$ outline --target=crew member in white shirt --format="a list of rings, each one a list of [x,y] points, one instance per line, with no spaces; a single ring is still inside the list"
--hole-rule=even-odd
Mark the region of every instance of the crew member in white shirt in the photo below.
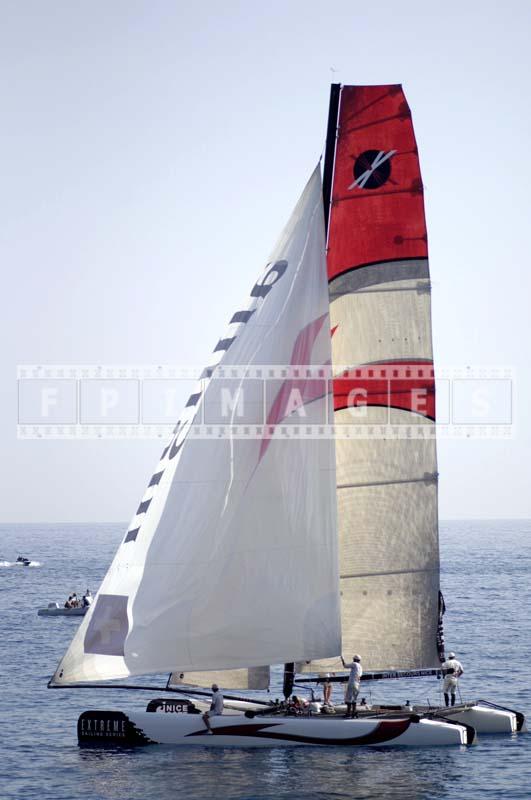
[[[451,699],[451,706],[455,705],[456,690],[458,685],[458,680],[464,671],[462,665],[456,658],[455,653],[451,652],[448,654],[448,658],[442,665],[442,669],[445,674],[443,685],[443,689],[446,707],[450,706],[450,697]]]
[[[212,684],[211,688],[212,692],[212,696],[210,709],[203,714],[202,718],[208,730],[208,733],[213,734],[210,723],[210,718],[214,716],[223,715],[224,701],[223,696],[217,684]]]
[[[346,718],[357,716],[356,711],[356,705],[360,687],[360,682],[363,672],[361,663],[361,659],[359,655],[353,655],[351,663],[346,663],[341,655],[343,667],[350,670],[350,674],[345,697],[347,708]]]

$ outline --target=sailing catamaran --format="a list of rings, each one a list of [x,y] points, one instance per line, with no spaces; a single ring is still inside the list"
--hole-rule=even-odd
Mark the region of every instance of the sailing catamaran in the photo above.
[[[436,673],[444,657],[439,567],[434,373],[431,336],[429,272],[422,183],[410,111],[401,86],[332,86],[323,182],[316,167],[245,306],[233,315],[179,421],[95,599],[50,682],[51,687],[85,686],[109,680],[171,671],[166,689],[191,694],[185,687],[219,684],[225,689],[264,689],[269,683],[269,664],[286,664],[285,697],[291,694],[295,673],[341,673],[340,653],[361,653],[365,669],[375,674]],[[377,709],[350,720],[318,714],[293,717],[271,704],[213,718],[210,736],[192,702],[171,700],[131,715],[116,711],[89,711],[81,715],[78,726],[79,742],[198,744],[212,746],[467,744],[474,740],[477,714],[515,731],[524,719],[509,710],[467,705],[443,720],[441,712]],[[234,399],[229,422],[211,417],[224,393]]]

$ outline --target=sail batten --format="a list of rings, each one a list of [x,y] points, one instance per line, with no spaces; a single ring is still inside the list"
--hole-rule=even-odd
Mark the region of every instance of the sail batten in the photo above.
[[[400,478],[390,479],[392,480],[339,484],[336,490],[356,488],[363,488],[381,486],[388,486],[400,484],[417,483],[423,483],[435,481],[437,480],[437,474],[426,474],[421,477]]]
[[[419,573],[426,572],[439,572],[439,565],[431,567],[414,568],[398,570],[394,570],[360,573],[340,574],[340,579],[343,580],[358,578],[377,577],[388,575],[398,575]]]

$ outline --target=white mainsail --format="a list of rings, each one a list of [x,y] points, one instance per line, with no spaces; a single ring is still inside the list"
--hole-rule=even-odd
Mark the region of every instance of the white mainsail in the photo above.
[[[142,502],[90,609],[51,681],[56,685],[173,671],[185,673],[259,667],[265,664],[329,657],[340,652],[340,631],[336,515],[334,442],[328,438],[261,439],[197,439],[186,436],[194,419],[211,405],[224,387],[234,396],[234,380],[209,369],[178,423],[172,443],[165,449]],[[331,357],[321,179],[316,167],[275,249],[265,272],[253,288],[248,308],[233,315],[229,332],[217,345],[213,360],[222,365],[329,365]],[[325,420],[332,405],[329,393],[313,398],[309,414]],[[265,401],[269,413],[279,399],[272,395]],[[237,422],[254,422],[252,401],[248,417]]]
[[[334,111],[329,124],[331,183],[327,258],[330,292],[336,428],[359,425],[365,433],[352,439],[338,437],[336,442],[338,519],[343,654],[349,659],[359,652],[366,670],[387,670],[439,667],[439,563],[434,385],[429,273],[422,182],[410,111],[401,86],[343,86],[337,96],[339,115]],[[341,671],[340,658],[299,665],[299,671]],[[370,434],[387,425],[386,439]]]

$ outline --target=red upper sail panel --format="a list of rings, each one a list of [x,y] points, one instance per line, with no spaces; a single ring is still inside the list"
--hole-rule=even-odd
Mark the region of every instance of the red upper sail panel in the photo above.
[[[368,264],[414,258],[427,258],[427,237],[424,210],[422,181],[410,110],[400,85],[383,86],[344,86],[341,91],[328,246],[328,274],[330,280],[341,274]]]

